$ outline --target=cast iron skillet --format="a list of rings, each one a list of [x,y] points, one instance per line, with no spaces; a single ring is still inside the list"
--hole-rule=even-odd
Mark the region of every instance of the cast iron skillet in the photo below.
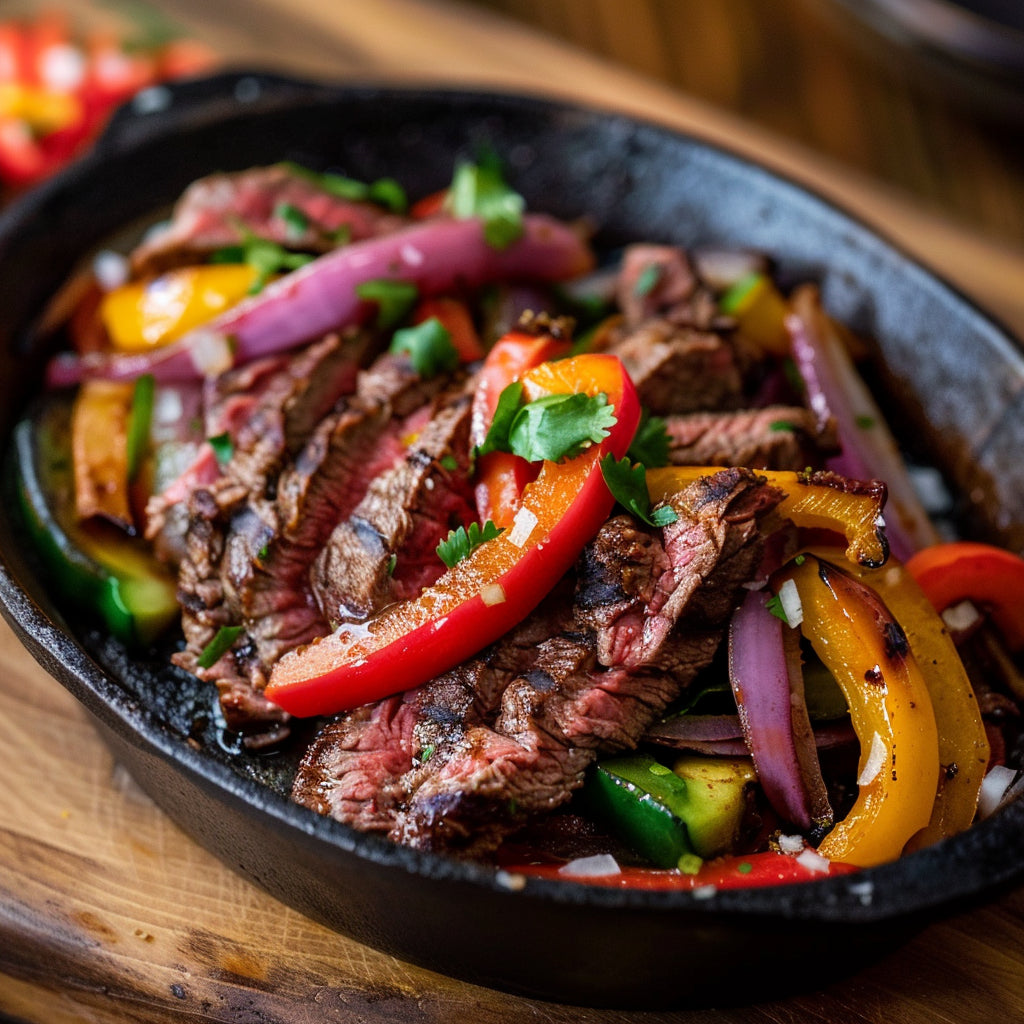
[[[635,239],[750,246],[777,258],[784,283],[816,279],[833,314],[879,341],[889,413],[940,465],[958,494],[971,495],[960,510],[965,531],[1024,549],[1024,470],[1020,463],[1024,360],[1019,343],[942,282],[856,220],[792,183],[695,139],[626,118],[526,97],[310,84],[261,74],[229,74],[152,93],[121,115],[95,153],[0,217],[0,449],[34,388],[45,354],[32,329],[47,300],[84,252],[124,225],[169,203],[198,175],[289,158],[365,180],[393,174],[416,196],[446,185],[455,158],[487,145],[497,150],[532,206],[569,218],[590,215],[603,248]],[[624,892],[533,879],[518,887],[492,870],[394,846],[319,817],[286,799],[289,756],[268,759],[234,752],[218,725],[211,694],[167,666],[164,652],[135,658],[85,624],[62,617],[60,598],[27,556],[8,494],[0,504],[0,595],[5,615],[34,656],[86,706],[114,754],[175,821],[219,857],[287,903],[343,933],[402,958],[476,983],[563,1002],[641,1008],[757,1000],[854,970],[933,917],[988,898],[1023,879],[1024,802],[965,834],[888,866],[810,885],[712,894]]]

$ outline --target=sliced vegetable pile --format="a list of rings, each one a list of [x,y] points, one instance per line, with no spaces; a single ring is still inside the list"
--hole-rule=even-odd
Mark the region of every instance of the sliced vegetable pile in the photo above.
[[[841,329],[822,308],[811,285],[784,296],[760,256],[635,245],[600,271],[580,228],[526,209],[491,157],[458,165],[450,188],[410,204],[400,186],[285,164],[199,181],[133,254],[97,254],[37,410],[15,431],[23,519],[41,557],[88,617],[130,646],[172,642],[174,663],[215,685],[226,721],[252,748],[285,742],[292,715],[398,738],[345,799],[321,809],[355,823],[367,793],[376,814],[420,787],[438,787],[434,841],[448,843],[470,796],[484,801],[537,765],[567,762],[565,791],[542,817],[508,806],[509,826],[490,850],[503,869],[610,885],[684,889],[779,884],[870,868],[960,832],[1019,791],[1020,652],[1024,649],[1024,559],[980,542],[940,542]],[[726,507],[714,562],[691,579],[703,536],[698,513],[741,480],[761,489],[757,511]],[[419,707],[444,681],[501,670],[530,684],[519,727],[506,697],[449,685],[450,704]],[[526,669],[533,651],[564,640],[572,665]],[[704,638],[708,657],[691,673],[673,652],[680,638]],[[728,576],[739,522],[756,567],[736,581]],[[455,801],[453,786],[486,747],[490,772]],[[570,744],[526,727],[547,701]],[[702,378],[717,404],[679,383],[683,371]],[[640,730],[614,732],[623,707]],[[611,521],[625,540],[600,548]],[[426,842],[408,823],[400,841]],[[424,716],[404,735],[403,715]]]

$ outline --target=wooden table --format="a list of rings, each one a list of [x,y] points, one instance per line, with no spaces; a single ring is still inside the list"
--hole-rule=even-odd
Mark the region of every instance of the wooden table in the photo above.
[[[909,1024],[937,1021],[963,1024],[1024,1019],[1024,890],[930,928],[895,954],[842,983],[792,998],[743,1009],[646,1014],[582,1010],[504,996],[409,966],[318,927],[226,869],[169,822],[111,760],[79,706],[26,655],[5,625],[0,627],[0,1014],[30,1022],[332,1021],[617,1022],[821,1022]],[[1024,251],[941,219],[904,194],[676,90],[477,8],[411,0],[335,4],[332,0],[165,0],[161,6],[231,59],[337,77],[483,84],[543,91],[631,111],[711,137],[792,173],[868,217],[1024,334]],[[98,18],[107,15],[77,0],[64,5]],[[51,6],[5,1],[3,11]]]

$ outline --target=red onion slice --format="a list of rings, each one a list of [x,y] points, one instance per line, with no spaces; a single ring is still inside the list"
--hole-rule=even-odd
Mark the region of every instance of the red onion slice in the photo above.
[[[886,531],[892,553],[903,561],[915,551],[938,541],[938,534],[918,497],[895,441],[882,414],[857,370],[834,324],[821,307],[817,288],[805,285],[794,292],[786,322],[795,362],[805,383],[811,409],[821,421],[834,418],[843,454],[827,461],[828,469],[857,480],[882,479],[887,484]]]
[[[124,381],[150,372],[159,381],[189,380],[286,349],[363,320],[374,307],[356,295],[357,285],[377,278],[414,282],[425,297],[460,287],[474,287],[500,280],[560,281],[590,270],[593,258],[585,241],[568,225],[542,214],[527,214],[523,220],[523,236],[503,250],[492,247],[485,239],[482,221],[474,219],[433,218],[388,234],[343,246],[282,277],[210,322],[160,350],[138,354],[97,354],[57,357],[48,368],[49,386],[70,386],[89,376]]]
[[[768,610],[769,593],[763,590],[749,592],[731,620],[729,636],[729,672],[741,726],[765,795],[775,810],[787,820],[804,829],[833,818],[803,694],[798,635]]]

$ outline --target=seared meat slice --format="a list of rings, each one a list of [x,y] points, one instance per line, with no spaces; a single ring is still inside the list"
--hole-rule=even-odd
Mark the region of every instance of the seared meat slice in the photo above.
[[[216,174],[200,179],[188,187],[175,205],[170,222],[147,237],[131,256],[135,274],[155,273],[168,268],[198,261],[216,250],[244,242],[244,232],[298,251],[324,252],[341,244],[385,233],[399,227],[404,220],[372,204],[344,199],[322,188],[312,176],[283,164],[237,172]]]
[[[719,413],[698,413],[666,417],[666,426],[670,441],[669,462],[675,465],[740,466],[760,469],[800,471],[807,467],[822,465],[823,457],[836,451],[837,439],[832,420],[821,428],[815,415],[803,407],[787,406],[771,406],[767,408]]]
[[[312,584],[325,618],[330,622],[363,621],[386,603],[414,596],[439,577],[445,567],[434,550],[450,529],[473,521],[476,517],[468,471],[471,395],[464,390],[443,396],[435,412],[414,439],[404,460],[387,472],[377,475],[352,515],[334,529],[315,565]]]
[[[474,661],[403,697],[400,707],[390,702],[337,719],[311,749],[297,775],[294,796],[300,801],[360,827],[371,827],[409,845],[464,854],[484,854],[531,816],[567,803],[597,753],[633,747],[648,726],[714,656],[738,588],[755,574],[763,550],[757,521],[782,497],[746,470],[729,470],[697,483],[672,499],[680,520],[661,532],[647,532],[625,516],[607,523],[585,554],[570,623],[551,621],[550,612],[530,618],[525,629],[542,620],[544,640],[528,653],[528,664],[504,673],[496,687],[491,672],[479,677]],[[386,779],[377,789],[365,767],[388,760]],[[380,742],[399,744],[403,754],[393,759],[376,748]],[[360,747],[364,731],[374,728],[368,747]],[[382,722],[401,723],[397,729],[381,731]],[[358,746],[369,761],[349,753]],[[395,767],[408,766],[396,779]],[[494,659],[494,649],[480,657]]]
[[[538,656],[538,648],[559,618],[567,620],[571,606],[564,600],[540,610],[496,644],[475,657],[421,687],[343,715],[324,726],[306,752],[295,779],[291,797],[299,803],[367,831],[389,833],[407,793],[407,776],[429,763],[435,752],[457,748],[469,730],[495,717],[504,690],[513,679],[528,671]]]
[[[708,410],[738,410],[746,403],[745,380],[748,369],[748,359],[736,346],[719,334],[675,325],[670,320],[657,318],[645,322],[611,344],[608,350],[622,359],[636,387],[641,401],[651,412],[662,416]]]

